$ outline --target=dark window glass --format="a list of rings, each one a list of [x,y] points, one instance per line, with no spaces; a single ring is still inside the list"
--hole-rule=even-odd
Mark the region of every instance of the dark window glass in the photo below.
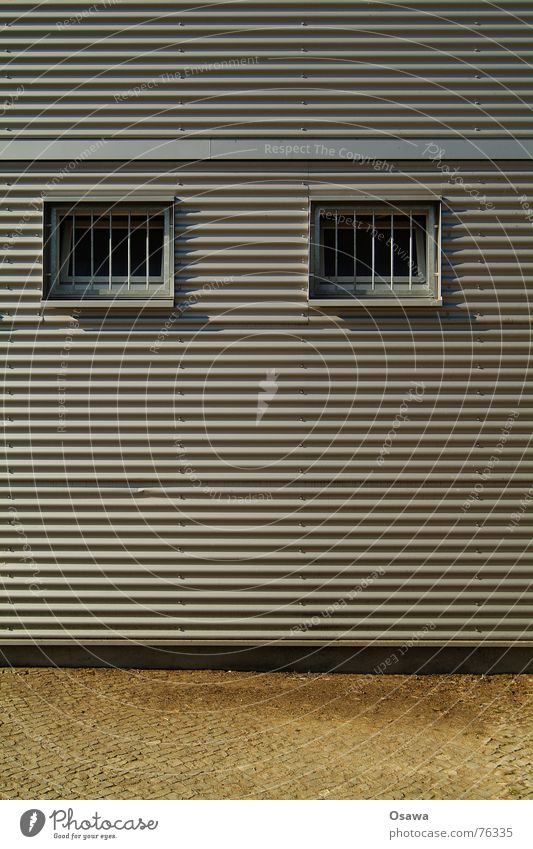
[[[105,277],[107,280],[109,276],[109,234],[108,227],[102,226],[101,222],[97,222],[93,229],[94,270],[94,277]]]
[[[413,216],[413,248],[412,271],[412,276],[425,275],[425,270],[426,257],[425,259],[427,230],[426,229],[426,220],[424,216]],[[419,259],[418,250],[419,242],[423,253]]]
[[[385,278],[390,279],[391,243],[391,237],[390,216],[375,216],[375,269],[376,277],[381,279]]]
[[[149,234],[149,272],[151,276],[158,277],[162,275],[163,249],[163,240],[164,235],[163,226],[163,219],[159,217],[152,219]]]
[[[405,217],[395,216],[394,221],[393,269],[394,275],[400,277],[409,277],[410,240],[409,218]],[[412,245],[413,258],[416,251],[416,240],[413,236]]]
[[[67,215],[62,218],[59,225],[59,248],[64,277],[109,279],[109,258],[110,246],[109,241],[111,233],[111,277],[128,278],[128,228],[131,227],[130,246],[131,276],[146,278],[147,224],[146,214],[131,215],[117,214],[112,215],[111,222],[108,215],[95,214],[92,220],[90,215]],[[164,218],[160,214],[149,219],[148,228],[149,277],[162,277],[163,270]]]
[[[374,274],[375,281],[391,282],[391,254],[393,279],[399,278],[404,282],[408,281],[410,264],[412,278],[424,275],[426,240],[426,228],[425,215],[410,216],[402,213],[393,214],[355,214],[355,269],[356,279],[368,283]],[[353,215],[339,211],[336,218],[335,213],[325,210],[321,217],[321,239],[323,254],[323,273],[325,278],[342,277],[354,277],[354,222]]]
[[[131,239],[131,273],[132,277],[146,277],[146,217],[138,216],[131,216],[131,223],[132,230]]]
[[[338,231],[338,275],[341,277],[353,277],[354,270],[353,267],[353,227],[350,222],[350,225],[341,226]]]
[[[371,277],[372,273],[372,216],[359,216],[356,220],[356,278]]]
[[[335,228],[328,225],[322,229],[322,241],[324,261],[324,273],[326,277],[334,277],[336,272],[335,269],[335,254],[337,254],[337,277],[353,277],[354,269],[353,249],[354,239],[352,218],[348,221],[339,222],[337,233],[336,250],[335,247]]]
[[[118,227],[113,224],[112,235],[112,275],[118,277],[127,277],[128,273],[128,232],[127,228]]]
[[[72,218],[66,216],[61,219],[59,229],[59,252],[62,277],[63,276],[72,274],[73,260],[74,254],[73,247],[72,224]]]
[[[326,277],[331,277],[335,276],[335,234],[333,228],[325,228],[322,232],[322,239],[324,262],[324,273]]]
[[[90,227],[90,220],[85,216],[77,216],[70,220],[75,223],[74,236],[74,245],[71,266],[69,270],[69,274],[77,276],[90,276],[91,272],[91,250]]]

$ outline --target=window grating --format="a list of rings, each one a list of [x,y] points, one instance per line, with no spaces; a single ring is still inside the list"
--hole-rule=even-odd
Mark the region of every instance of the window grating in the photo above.
[[[76,206],[52,206],[50,213],[50,242],[49,297],[56,298],[82,297],[89,298],[144,297],[160,294],[165,297],[171,294],[173,262],[172,207],[136,205],[129,207],[115,204],[112,208],[78,203]]]
[[[437,239],[435,207],[431,206],[409,205],[338,205],[332,204],[316,204],[313,211],[313,243],[312,294],[316,297],[380,297],[435,297],[437,284],[436,275]]]

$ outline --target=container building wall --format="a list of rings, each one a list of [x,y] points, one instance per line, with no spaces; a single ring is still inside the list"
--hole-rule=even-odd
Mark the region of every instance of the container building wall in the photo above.
[[[531,615],[528,498],[531,468],[525,456],[531,431],[530,326],[531,224],[524,213],[524,195],[533,206],[533,170],[528,163],[462,165],[462,186],[433,163],[394,163],[394,171],[377,171],[369,165],[240,163],[184,165],[129,164],[109,174],[109,166],[80,165],[61,180],[64,196],[176,194],[176,305],[173,311],[41,307],[42,192],[65,164],[3,167],[8,207],[1,210],[6,254],[2,276],[6,454],[2,506],[10,525],[3,556],[2,639],[10,642],[79,640],[262,641],[526,641],[531,638]],[[309,194],[419,195],[421,190],[443,197],[443,307],[318,310],[307,302]],[[273,369],[277,386],[258,424],[258,398]]]
[[[531,463],[527,455],[533,406],[530,380],[533,189],[530,31],[533,17],[530,1],[482,2],[414,0],[408,6],[359,0],[212,4],[137,0],[58,0],[40,5],[20,0],[1,4],[4,107],[0,123],[0,249],[5,449],[0,496],[4,520],[1,565],[0,639],[3,645],[77,643],[290,643],[531,645]],[[96,194],[110,198],[175,197],[175,305],[172,310],[60,308],[42,304],[43,197],[82,199]],[[442,199],[442,307],[318,308],[309,302],[309,199],[420,198]],[[258,403],[269,400],[258,422]]]

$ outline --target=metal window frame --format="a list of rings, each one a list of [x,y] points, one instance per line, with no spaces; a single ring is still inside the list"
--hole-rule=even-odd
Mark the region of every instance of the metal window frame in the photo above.
[[[408,197],[371,199],[358,197],[353,199],[341,194],[340,198],[320,197],[310,198],[310,208],[309,213],[311,238],[309,256],[309,303],[318,306],[353,306],[362,305],[385,306],[397,305],[424,306],[442,305],[441,286],[441,200]],[[323,257],[323,247],[321,243],[320,214],[324,208],[331,209],[336,222],[339,210],[349,210],[351,215],[374,215],[410,214],[426,215],[426,228],[425,281],[422,289],[422,280],[411,277],[397,279],[397,285],[408,286],[408,290],[394,290],[394,276],[391,283],[384,278],[385,285],[391,285],[390,294],[384,292],[382,288],[376,289],[375,261],[373,253],[372,274],[358,282],[367,284],[369,288],[357,290],[356,276],[325,278],[321,273]],[[352,287],[353,292],[347,291],[329,296],[324,293],[324,285],[329,281],[334,285]],[[391,245],[391,264],[393,255]]]
[[[167,197],[159,198],[149,197],[129,198],[89,197],[80,200],[71,198],[49,198],[44,201],[44,215],[45,219],[43,252],[45,259],[42,304],[52,306],[151,306],[171,306],[174,302],[174,227],[175,199]],[[75,279],[74,274],[72,282],[61,279],[61,270],[64,266],[65,256],[60,257],[59,216],[63,213],[89,215],[93,217],[96,212],[101,216],[122,214],[130,220],[132,214],[156,215],[163,215],[162,273],[151,282],[148,265],[143,278],[112,277],[110,264],[107,277]],[[121,286],[117,292],[113,292],[113,285]]]

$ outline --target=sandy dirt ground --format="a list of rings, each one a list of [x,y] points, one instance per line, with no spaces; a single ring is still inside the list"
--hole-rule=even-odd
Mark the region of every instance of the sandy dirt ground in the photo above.
[[[532,702],[533,676],[387,676],[81,669],[0,669],[0,794],[2,798],[128,798],[163,799],[190,798],[257,799],[372,798],[533,799]]]

